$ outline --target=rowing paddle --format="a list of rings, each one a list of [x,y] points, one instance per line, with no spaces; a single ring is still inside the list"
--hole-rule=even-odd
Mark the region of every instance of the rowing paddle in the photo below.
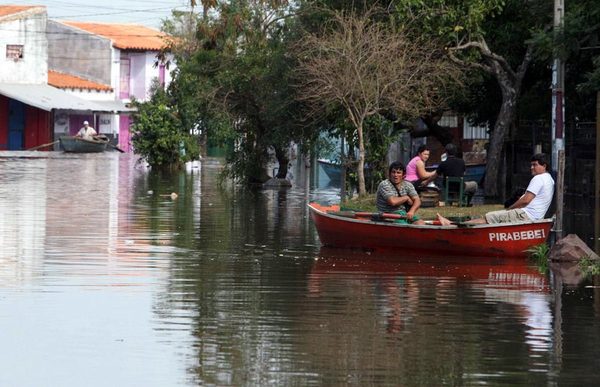
[[[29,151],[32,151],[40,149],[51,146],[59,142],[59,140],[57,140],[50,143],[39,145],[25,150]]]
[[[398,219],[406,219],[406,215],[395,214],[391,213],[366,212],[344,211],[331,211],[327,213],[329,214],[343,217],[354,218],[370,218],[373,220]]]
[[[107,145],[112,148],[116,150],[121,153],[125,153],[125,151],[120,148],[119,147],[114,145],[110,143],[107,144]]]

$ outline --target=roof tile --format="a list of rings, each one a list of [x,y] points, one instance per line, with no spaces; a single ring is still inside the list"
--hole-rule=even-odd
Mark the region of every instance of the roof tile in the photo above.
[[[101,36],[111,40],[115,48],[131,50],[145,50],[158,51],[165,47],[167,35],[157,30],[144,26],[132,24],[98,23],[92,23],[68,21],[62,21],[63,24],[83,30],[93,34]]]
[[[48,84],[55,87],[60,88],[72,88],[93,90],[102,91],[112,91],[112,88],[110,86],[84,79],[74,75],[66,74],[50,70],[48,72]]]
[[[0,5],[0,17],[11,15],[18,13],[35,8],[44,8],[45,10],[45,7],[37,6],[27,6],[7,5]]]

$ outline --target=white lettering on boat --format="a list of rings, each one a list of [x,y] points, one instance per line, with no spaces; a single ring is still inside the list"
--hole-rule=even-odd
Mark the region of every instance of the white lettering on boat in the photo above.
[[[545,233],[543,229],[538,229],[534,230],[521,231],[509,232],[497,232],[489,233],[489,241],[500,241],[498,242],[512,241],[525,240],[538,239],[542,238],[545,239],[546,237]]]

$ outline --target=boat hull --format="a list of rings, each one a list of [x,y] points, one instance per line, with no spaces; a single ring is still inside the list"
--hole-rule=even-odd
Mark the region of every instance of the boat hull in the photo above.
[[[340,164],[336,163],[323,159],[317,159],[318,163],[331,181],[337,181],[341,179],[341,176],[342,168]]]
[[[99,153],[105,151],[108,143],[108,139],[89,140],[78,137],[72,136],[61,136],[59,139],[62,147],[65,152],[80,153]]]
[[[505,256],[512,257],[527,257],[526,250],[546,241],[552,226],[552,220],[548,219],[532,222],[513,224],[481,225],[465,227],[433,225],[409,225],[384,222],[374,222],[369,219],[349,218],[327,213],[340,208],[336,206],[325,207],[311,202],[309,206],[311,216],[323,245],[330,247],[362,249],[370,250],[417,251],[425,253],[458,256],[497,257]]]

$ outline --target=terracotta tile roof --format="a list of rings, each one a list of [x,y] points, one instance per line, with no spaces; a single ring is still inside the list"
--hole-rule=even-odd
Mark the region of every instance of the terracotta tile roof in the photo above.
[[[48,73],[48,84],[55,87],[60,88],[72,88],[93,90],[102,91],[112,91],[112,88],[108,85],[106,85],[87,80],[76,76],[49,70]]]
[[[28,6],[6,5],[0,5],[0,17],[11,15],[18,13],[35,8],[45,9],[45,7],[41,6]]]
[[[111,40],[115,48],[133,50],[146,50],[157,51],[161,49],[166,45],[165,42],[166,35],[159,31],[145,26],[130,24],[98,23],[92,23],[68,21],[62,21],[63,24],[83,30],[93,34],[101,36]]]

